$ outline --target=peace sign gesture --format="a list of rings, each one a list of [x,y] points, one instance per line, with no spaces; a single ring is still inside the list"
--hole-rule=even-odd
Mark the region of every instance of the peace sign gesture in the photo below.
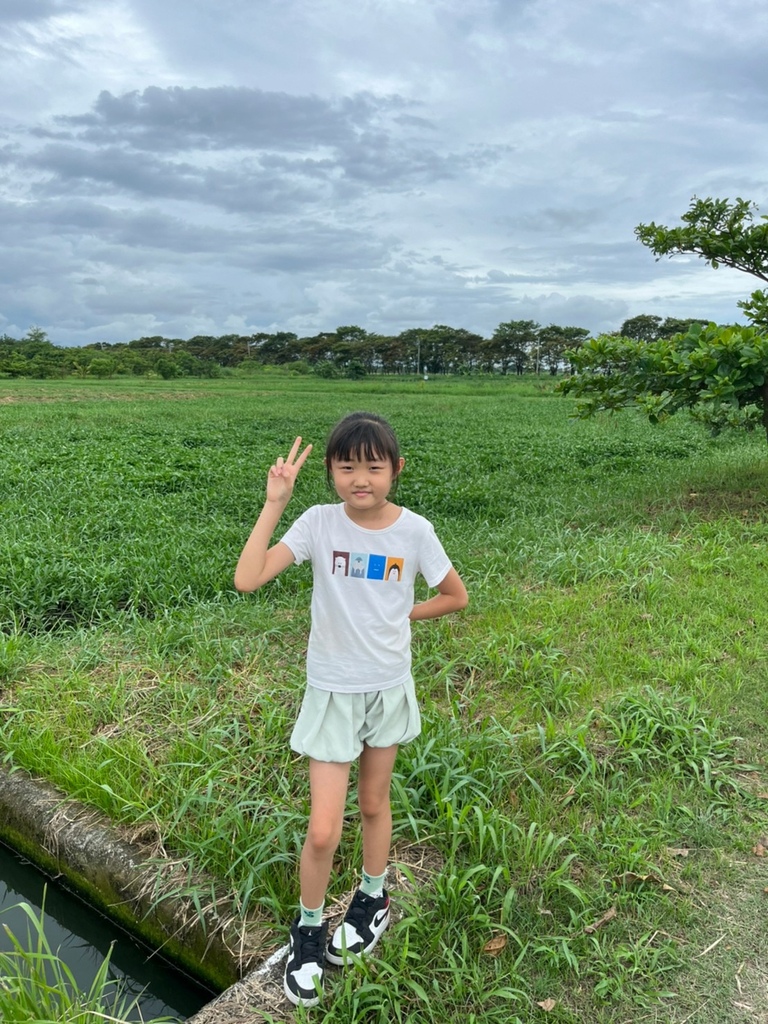
[[[299,435],[295,440],[287,458],[278,457],[276,463],[271,466],[268,474],[266,494],[267,501],[287,504],[292,494],[295,480],[301,468],[311,451],[313,446],[309,443],[299,455],[302,439]]]

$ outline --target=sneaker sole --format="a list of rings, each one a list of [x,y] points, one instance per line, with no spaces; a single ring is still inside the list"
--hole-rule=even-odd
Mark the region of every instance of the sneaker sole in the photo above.
[[[305,998],[291,991],[284,979],[283,984],[284,993],[286,997],[293,1005],[298,1006],[312,1007],[318,1005],[320,1002],[320,997],[316,995],[311,998]]]

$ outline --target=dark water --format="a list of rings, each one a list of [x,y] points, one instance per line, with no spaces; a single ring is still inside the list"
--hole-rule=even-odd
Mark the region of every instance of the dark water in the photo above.
[[[14,908],[19,902],[26,902],[39,911],[42,906],[45,888],[44,931],[49,944],[72,971],[80,988],[88,990],[111,944],[115,943],[111,958],[111,977],[122,979],[131,998],[145,990],[129,1020],[139,1022],[162,1016],[185,1020],[213,998],[213,994],[137,943],[125,932],[54,882],[50,881],[33,866],[0,843],[0,951],[9,952],[14,948],[1,925],[7,925],[21,944],[25,946],[30,920],[24,912]]]

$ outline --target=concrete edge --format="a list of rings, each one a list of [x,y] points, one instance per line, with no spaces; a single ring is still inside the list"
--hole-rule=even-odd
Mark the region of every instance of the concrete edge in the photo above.
[[[213,908],[202,917],[191,901],[172,894],[169,878],[168,893],[158,900],[158,864],[144,848],[123,838],[113,824],[96,810],[85,808],[46,782],[30,777],[26,772],[0,767],[0,838],[50,876],[60,878],[89,903],[192,975],[220,991],[238,980],[248,959],[241,930],[234,929],[235,913],[223,916],[224,907]]]
[[[285,945],[272,954],[261,966],[227,989],[187,1020],[187,1024],[254,1024],[258,1020],[264,1020],[264,1011],[271,1016],[288,1013],[293,1018],[289,1005],[282,992],[282,963],[290,948]]]

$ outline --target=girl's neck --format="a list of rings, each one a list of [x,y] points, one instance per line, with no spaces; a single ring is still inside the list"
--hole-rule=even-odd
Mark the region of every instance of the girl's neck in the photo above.
[[[387,528],[395,523],[399,518],[402,508],[387,500],[383,505],[369,509],[355,509],[345,502],[344,507],[345,514],[355,524],[364,528],[374,530]]]

